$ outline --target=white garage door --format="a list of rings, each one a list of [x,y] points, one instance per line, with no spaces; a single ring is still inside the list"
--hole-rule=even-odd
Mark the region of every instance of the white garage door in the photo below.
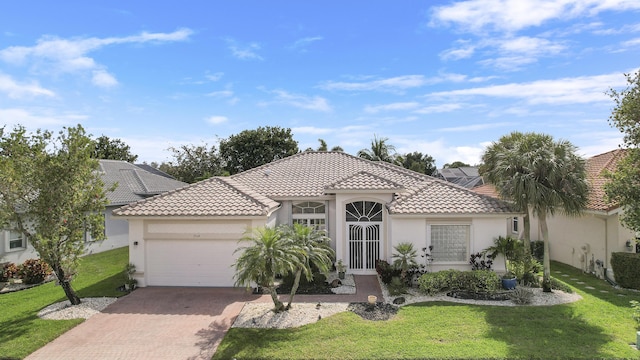
[[[146,257],[147,261],[146,278],[148,286],[199,286],[222,287],[233,286],[234,269],[232,265],[239,254],[232,254],[238,245],[237,240],[146,240],[147,252]]]

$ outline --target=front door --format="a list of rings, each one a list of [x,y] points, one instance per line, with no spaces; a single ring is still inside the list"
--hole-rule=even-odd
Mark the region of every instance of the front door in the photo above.
[[[368,201],[360,201],[347,204],[346,209],[346,214],[348,241],[349,267],[350,272],[357,273],[370,273],[375,270],[375,261],[380,258],[382,217],[382,204]]]

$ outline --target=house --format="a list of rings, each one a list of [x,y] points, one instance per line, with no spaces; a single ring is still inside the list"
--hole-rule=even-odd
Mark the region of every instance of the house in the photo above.
[[[439,169],[435,176],[442,179],[447,181],[469,189],[479,186],[484,184],[483,178],[479,175],[479,171],[478,167],[461,167],[459,168],[447,168]]]
[[[87,253],[95,253],[129,245],[127,220],[117,219],[112,216],[112,211],[124,205],[138,201],[167,191],[186,186],[184,182],[178,181],[165,174],[152,173],[128,162],[115,160],[100,160],[100,169],[101,177],[107,189],[117,184],[115,190],[106,193],[109,203],[104,211],[106,240],[93,242],[88,232],[85,236]],[[0,259],[5,262],[21,263],[28,259],[39,257],[35,250],[21,233],[9,230],[1,231],[4,245],[0,246]]]
[[[139,269],[136,277],[140,286],[233,286],[234,262],[238,256],[239,240],[247,230],[261,226],[300,223],[326,230],[337,257],[345,263],[352,274],[375,274],[375,259],[392,260],[393,247],[402,242],[412,242],[417,250],[432,246],[433,270],[453,268],[469,269],[468,256],[491,245],[495,237],[507,234],[507,220],[517,215],[506,202],[478,194],[459,186],[385,162],[372,162],[341,152],[319,152],[307,151],[228,177],[215,177],[122,207],[114,211],[114,217],[129,220],[130,261]]]
[[[550,259],[561,262],[603,277],[606,270],[608,277],[613,278],[613,273],[610,267],[611,253],[616,252],[635,252],[635,234],[621,225],[619,217],[622,212],[621,206],[606,201],[604,186],[607,180],[604,176],[604,171],[614,171],[618,162],[624,155],[624,150],[618,149],[591,157],[586,162],[587,179],[590,191],[586,211],[580,217],[571,217],[558,213],[547,218],[550,243]],[[537,218],[532,215],[531,224],[531,240],[543,240],[542,235]],[[484,185],[473,189],[479,193],[499,198],[493,185]],[[513,217],[511,224],[511,234],[518,236],[522,230],[520,225],[521,217]]]

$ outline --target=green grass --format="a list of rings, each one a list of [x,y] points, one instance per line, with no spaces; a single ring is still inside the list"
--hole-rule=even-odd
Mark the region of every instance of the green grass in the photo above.
[[[214,359],[238,358],[300,358],[356,359],[373,358],[638,358],[640,354],[629,345],[635,342],[635,330],[628,301],[640,299],[640,293],[628,291],[617,291],[603,281],[581,273],[578,269],[558,263],[552,263],[552,275],[570,286],[584,298],[576,303],[544,307],[503,307],[457,304],[444,302],[416,304],[402,307],[396,317],[389,321],[381,322],[367,321],[350,312],[338,314],[313,324],[294,329],[277,330],[247,329],[231,329],[216,352]],[[586,285],[596,289],[587,290]],[[557,270],[570,276],[563,276]],[[586,284],[577,284],[580,280]]]
[[[66,299],[63,290],[52,282],[25,290],[0,295],[0,359],[19,359],[25,357],[83,321],[82,319],[68,320],[43,320],[37,317],[38,311],[49,305]],[[115,289],[123,283],[122,272],[128,261],[128,248],[124,247],[82,258],[77,277],[72,283],[73,287],[81,297],[120,296],[124,294]]]

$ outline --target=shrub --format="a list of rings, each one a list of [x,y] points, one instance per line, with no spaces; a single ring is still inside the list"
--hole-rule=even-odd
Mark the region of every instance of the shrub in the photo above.
[[[428,273],[421,276],[419,280],[420,290],[426,294],[431,295],[447,290],[462,290],[474,293],[494,293],[501,288],[501,281],[498,275],[494,272],[489,270],[463,271],[453,270],[445,270],[433,273]]]
[[[563,282],[562,282],[557,279],[552,277],[550,280],[551,280],[551,289],[563,291],[567,293],[573,293],[573,291],[568,285]]]
[[[390,295],[392,296],[396,296],[407,293],[406,292],[406,287],[400,277],[393,276],[391,281],[388,285],[388,290]]]
[[[510,298],[515,304],[522,305],[530,304],[532,302],[534,295],[533,291],[530,289],[519,287],[510,293]]]
[[[540,240],[536,241],[531,241],[530,244],[531,253],[534,258],[539,262],[543,262],[544,256],[544,242]]]
[[[401,277],[401,270],[393,268],[388,262],[384,260],[378,259],[376,262],[376,270],[380,277],[382,282],[387,285],[391,283],[393,277]]]
[[[0,271],[0,281],[6,281],[10,279],[15,278],[18,276],[19,268],[13,263],[8,263],[3,266],[1,273]]]
[[[612,253],[611,264],[615,277],[616,282],[621,286],[625,288],[640,289],[640,253],[635,253],[615,252]]]
[[[37,284],[43,282],[47,276],[51,274],[51,270],[48,264],[40,259],[28,259],[20,266],[19,275],[23,280],[25,284]]]
[[[530,256],[525,256],[523,255],[510,263],[510,272],[514,274],[517,278],[520,284],[526,286],[530,286],[538,283],[538,273],[542,271],[543,267],[534,257]]]
[[[484,253],[479,252],[472,255],[471,253],[469,263],[472,267],[472,270],[490,270],[493,264],[493,260],[491,256]]]

